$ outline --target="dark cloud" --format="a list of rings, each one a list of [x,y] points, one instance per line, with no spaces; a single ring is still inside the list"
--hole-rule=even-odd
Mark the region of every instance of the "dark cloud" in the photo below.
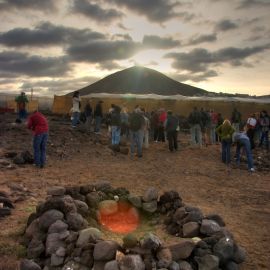
[[[210,42],[214,42],[218,39],[217,38],[216,34],[211,34],[207,35],[201,35],[193,37],[188,41],[187,45],[196,45],[201,43]]]
[[[111,22],[115,20],[120,19],[123,17],[123,13],[118,11],[115,9],[105,9],[101,8],[99,4],[89,2],[88,0],[74,0],[74,4],[71,9],[72,12],[77,12],[75,13],[81,14],[100,23],[104,23]]]
[[[206,72],[210,64],[221,65],[224,63],[229,63],[232,65],[244,65],[244,60],[250,56],[251,56],[264,51],[270,48],[270,44],[266,44],[268,45],[243,48],[236,48],[232,47],[226,48],[221,49],[214,52],[209,52],[208,50],[200,48],[195,49],[188,53],[170,53],[164,56],[167,58],[172,58],[173,62],[172,66],[178,70],[187,70],[195,72]]]
[[[164,49],[170,49],[181,45],[180,41],[176,40],[175,40],[170,37],[165,38],[154,35],[145,35],[142,42],[143,46],[147,48]]]
[[[237,7],[240,9],[248,8],[265,7],[270,7],[270,3],[269,0],[242,0],[239,6]]]
[[[25,9],[29,9],[42,11],[46,11],[50,10],[51,11],[56,9],[56,7],[55,5],[56,1],[52,0],[1,0],[0,3],[0,12],[6,11],[12,9],[21,9],[19,10]]]
[[[100,78],[89,76],[85,77],[83,77],[72,79],[66,79],[48,80],[28,81],[23,81],[22,85],[19,87],[22,89],[30,89],[32,88],[37,91],[39,88],[39,92],[46,92],[46,94],[52,94],[58,92],[64,92],[62,91],[68,92],[76,90],[84,87],[95,82],[100,79]]]
[[[176,9],[177,7],[181,6],[181,2],[173,0],[141,0],[104,0],[109,3],[114,3],[118,5],[116,6],[121,6],[126,8],[130,11],[146,17],[151,21],[161,23],[165,22],[173,18],[179,17],[185,20],[189,20],[193,18],[193,15],[187,12],[177,12]]]
[[[235,23],[231,21],[226,19],[227,20],[221,20],[221,21],[217,23],[216,28],[215,26],[216,31],[227,31],[229,30],[238,28],[237,24],[235,24]]]
[[[31,56],[26,53],[23,53],[11,51],[0,52],[0,73],[4,74],[7,73],[12,73],[20,75],[35,76],[48,76],[55,77],[65,75],[70,69],[67,58],[65,57],[49,57]]]
[[[101,33],[95,32],[88,29],[78,29],[70,27],[58,26],[54,25],[49,22],[42,22],[33,29],[23,28],[16,28],[9,31],[0,33],[0,43],[9,46],[17,47],[18,46],[50,46],[62,44],[67,44],[75,42],[86,42],[90,40],[103,39],[106,37]]]
[[[91,63],[99,62],[103,62],[117,60],[122,60],[127,59],[131,57],[137,53],[141,48],[141,44],[131,41],[127,40],[105,41],[100,40],[85,44],[79,44],[72,46],[67,49],[67,52],[71,57],[74,61],[93,62]]]
[[[167,75],[170,77],[178,81],[183,82],[190,81],[197,82],[206,81],[210,78],[219,76],[217,75],[219,74],[215,71],[213,70],[209,70],[205,72],[195,73],[176,74],[174,73]]]
[[[124,68],[125,67],[121,67],[120,65],[113,61],[105,61],[98,64],[98,65],[101,70],[113,70],[118,69],[120,70]]]

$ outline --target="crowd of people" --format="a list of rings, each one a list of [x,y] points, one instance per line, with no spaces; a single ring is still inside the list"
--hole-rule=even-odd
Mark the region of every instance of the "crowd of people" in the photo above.
[[[102,121],[106,124],[111,140],[112,146],[119,146],[121,137],[130,140],[130,153],[132,157],[136,154],[141,159],[144,149],[149,147],[149,141],[156,142],[163,142],[167,141],[169,150],[173,152],[178,150],[178,134],[181,124],[179,117],[171,111],[167,111],[163,108],[151,112],[147,112],[139,106],[136,106],[130,114],[125,105],[121,107],[113,103],[108,112],[104,113],[102,106],[102,101],[98,102],[93,110],[90,99],[82,111],[82,113],[86,128],[91,131],[99,134]],[[187,118],[188,127],[190,131],[190,137],[191,145],[200,147],[215,144],[221,144],[221,160],[226,164],[231,163],[231,151],[232,145],[236,145],[235,159],[238,164],[240,163],[240,154],[245,153],[247,158],[248,168],[250,171],[254,171],[252,152],[255,147],[264,147],[269,150],[269,141],[268,137],[269,127],[269,117],[266,111],[262,111],[258,113],[251,114],[248,119],[242,119],[241,113],[234,107],[230,119],[223,119],[221,113],[201,108],[194,107],[192,111]]]
[[[72,128],[75,128],[83,123],[87,131],[91,132],[100,133],[102,124],[106,124],[111,140],[112,147],[117,148],[120,144],[121,138],[130,141],[130,154],[133,159],[135,155],[140,159],[143,155],[143,149],[149,147],[149,141],[156,142],[168,142],[169,151],[173,152],[179,150],[178,135],[181,124],[180,118],[171,111],[167,111],[163,108],[157,110],[150,113],[145,111],[145,109],[137,105],[132,112],[128,112],[127,107],[113,104],[107,113],[103,112],[102,100],[98,101],[93,109],[91,105],[91,100],[88,101],[84,108],[81,108],[81,100],[78,90],[73,94],[71,114]],[[236,149],[235,158],[238,165],[240,161],[241,154],[245,153],[247,160],[248,168],[252,173],[254,169],[252,152],[255,147],[264,147],[269,151],[269,135],[270,119],[268,113],[264,110],[259,113],[253,113],[244,121],[240,112],[234,108],[230,119],[223,119],[222,115],[212,110],[199,109],[195,106],[187,118],[187,122],[190,132],[190,137],[191,145],[201,147],[204,145],[221,144],[221,159],[223,163],[228,164],[231,162],[231,151],[232,145],[236,145]],[[46,158],[46,145],[48,137],[48,123],[46,117],[41,112],[36,111],[27,118],[27,127],[33,131],[33,144],[35,165],[40,168],[44,167]],[[27,116],[26,103],[29,101],[23,92],[16,100],[18,104],[18,115],[19,119],[23,119]]]

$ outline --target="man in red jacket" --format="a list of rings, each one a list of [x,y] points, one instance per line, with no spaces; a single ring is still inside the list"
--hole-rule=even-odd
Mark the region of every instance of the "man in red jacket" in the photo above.
[[[34,135],[33,139],[34,159],[35,165],[40,168],[43,168],[45,164],[46,156],[46,146],[48,138],[48,124],[47,120],[44,115],[37,111],[36,111],[31,115],[29,117],[27,123],[27,127],[33,131],[33,135]]]

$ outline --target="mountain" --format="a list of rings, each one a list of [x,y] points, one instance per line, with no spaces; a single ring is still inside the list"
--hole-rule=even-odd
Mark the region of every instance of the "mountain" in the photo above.
[[[81,96],[83,96],[94,93],[124,94],[130,93],[131,94],[146,94],[169,95],[178,95],[176,94],[187,96],[198,96],[207,95],[208,92],[205,90],[181,83],[172,79],[157,71],[143,67],[135,66],[112,74],[90,85],[85,87],[78,90]]]

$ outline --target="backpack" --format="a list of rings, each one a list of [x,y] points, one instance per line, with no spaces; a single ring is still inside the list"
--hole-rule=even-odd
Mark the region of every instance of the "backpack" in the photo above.
[[[144,122],[144,120],[143,116],[137,113],[132,113],[129,120],[129,128],[133,131],[138,131],[142,126]]]

